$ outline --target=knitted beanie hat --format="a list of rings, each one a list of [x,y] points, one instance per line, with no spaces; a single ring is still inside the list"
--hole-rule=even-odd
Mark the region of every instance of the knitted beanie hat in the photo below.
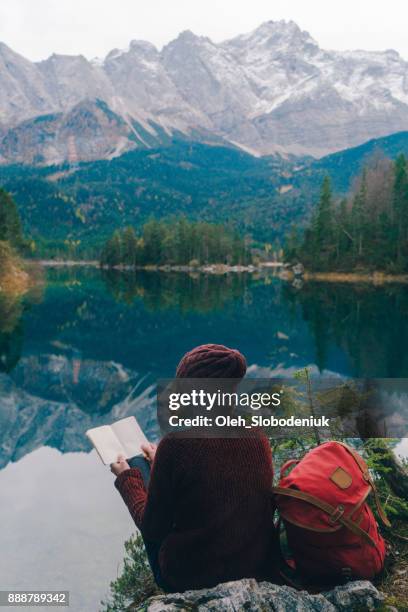
[[[206,344],[197,347],[185,354],[178,366],[176,372],[176,377],[181,378],[235,378],[240,379],[244,377],[247,367],[245,358],[238,350],[229,348],[225,346],[216,344]]]

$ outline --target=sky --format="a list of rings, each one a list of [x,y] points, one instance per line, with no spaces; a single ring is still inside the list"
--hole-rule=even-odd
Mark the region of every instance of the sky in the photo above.
[[[199,35],[207,36],[217,42],[252,30],[265,21],[282,19],[293,20],[303,29],[307,30],[323,48],[343,50],[350,49],[383,50],[393,48],[408,60],[408,38],[407,34],[408,4],[405,0],[389,0],[382,2],[370,0],[221,0],[0,0],[0,40],[31,60],[42,60],[53,53],[82,54],[89,58],[103,57],[114,48],[125,48],[132,39],[148,40],[160,48],[178,35],[182,31],[188,29]]]

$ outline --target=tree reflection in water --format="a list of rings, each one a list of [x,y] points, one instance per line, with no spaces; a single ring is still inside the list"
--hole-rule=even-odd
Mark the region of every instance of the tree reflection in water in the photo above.
[[[304,319],[313,335],[315,344],[315,362],[321,371],[326,367],[331,347],[335,346],[341,349],[347,354],[350,364],[350,369],[353,376],[402,378],[408,376],[408,354],[406,349],[408,342],[408,287],[404,285],[391,285],[375,286],[371,284],[360,285],[347,283],[342,284],[307,282],[298,291],[289,285],[282,286],[285,298],[292,307],[299,305]]]

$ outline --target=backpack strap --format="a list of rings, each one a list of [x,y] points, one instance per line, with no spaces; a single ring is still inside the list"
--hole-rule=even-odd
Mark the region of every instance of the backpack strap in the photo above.
[[[297,583],[294,579],[294,575],[296,571],[296,567],[291,565],[285,557],[282,549],[281,538],[282,518],[280,515],[277,521],[274,526],[275,528],[277,546],[277,550],[279,557],[279,575],[283,582],[289,586],[297,590],[303,590],[303,586]]]
[[[290,459],[283,464],[280,469],[280,478],[282,478],[285,474],[287,470],[300,462],[300,460],[298,459]]]
[[[359,453],[345,443],[337,441],[337,443],[344,447],[352,456],[355,461],[360,469],[362,473],[364,480],[370,485],[372,489],[377,510],[380,518],[383,523],[386,527],[391,527],[391,524],[382,507],[381,502],[379,498],[378,492],[373,479],[370,473],[367,465],[363,458],[359,454]]]
[[[273,491],[275,495],[282,495],[300,500],[310,504],[318,508],[330,516],[330,519],[333,523],[338,522],[355,534],[360,537],[368,544],[374,547],[377,547],[377,542],[365,531],[349,518],[344,516],[344,510],[343,506],[334,507],[326,502],[309,494],[296,489],[278,487],[274,487]]]

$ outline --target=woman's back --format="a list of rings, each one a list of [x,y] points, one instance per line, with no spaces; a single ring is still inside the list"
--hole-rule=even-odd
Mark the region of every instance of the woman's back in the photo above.
[[[273,542],[273,533],[271,489],[273,474],[271,451],[267,438],[260,432],[241,438],[184,439],[169,436],[164,438],[158,448],[153,468],[141,529],[147,539],[162,542],[159,558],[163,578],[176,589],[208,587],[223,581],[248,577],[264,578],[271,569],[271,558]]]
[[[157,448],[147,445],[144,449],[147,457],[153,461],[151,476],[147,492],[141,470],[119,462],[112,468],[117,477],[115,483],[143,536],[150,564],[158,584],[169,590],[181,590],[210,587],[222,582],[244,578],[267,578],[275,575],[274,568],[277,564],[273,522],[272,491],[273,472],[271,450],[268,440],[262,432],[241,430],[241,437],[217,438],[189,438],[174,434],[165,436]],[[205,378],[234,380],[237,386],[246,373],[246,360],[239,351],[217,344],[205,344],[185,354],[177,367],[176,378]]]

